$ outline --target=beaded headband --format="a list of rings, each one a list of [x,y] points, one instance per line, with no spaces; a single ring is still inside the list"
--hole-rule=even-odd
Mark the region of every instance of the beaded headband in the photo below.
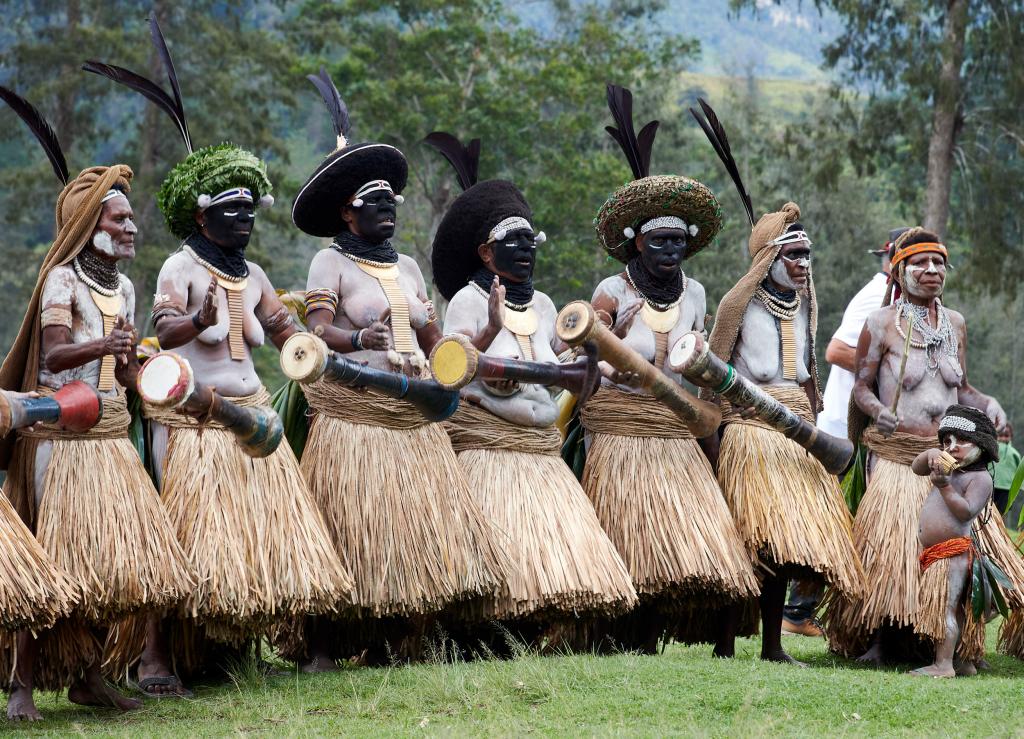
[[[644,234],[659,228],[671,228],[684,230],[691,236],[695,236],[698,232],[698,228],[695,224],[689,225],[681,218],[674,216],[663,216],[649,220],[640,227],[640,234]]]
[[[977,431],[977,425],[972,421],[960,416],[950,415],[942,418],[939,424],[939,431],[946,429],[950,429],[973,433]]]
[[[126,197],[124,192],[120,190],[116,189],[109,189],[104,195],[101,200],[101,204],[105,203],[114,198],[118,196],[124,196]]]
[[[524,229],[534,231],[533,227],[527,219],[520,216],[512,216],[502,220],[491,229],[488,236],[487,242],[499,241],[505,238],[509,232]],[[536,234],[535,239],[537,243],[544,243],[546,240],[546,235],[542,231]]]
[[[250,189],[245,187],[234,187],[221,192],[216,195],[212,196],[205,194],[200,194],[197,199],[197,205],[200,210],[205,210],[215,205],[234,200],[243,200],[252,203],[253,199],[252,193]],[[265,194],[260,198],[259,205],[263,207],[269,207],[273,204],[274,200],[273,196],[269,194]]]
[[[404,196],[395,194],[391,185],[387,180],[378,179],[367,182],[357,190],[350,203],[352,207],[359,208],[364,204],[363,198],[368,194],[377,190],[383,190],[389,192],[394,196],[396,203],[401,204],[404,202]]]

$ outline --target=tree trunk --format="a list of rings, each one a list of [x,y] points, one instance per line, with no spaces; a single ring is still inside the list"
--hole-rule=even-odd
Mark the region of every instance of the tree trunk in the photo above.
[[[924,227],[937,233],[941,238],[944,234],[949,214],[954,149],[959,127],[958,123],[962,81],[961,68],[963,63],[965,32],[968,9],[968,0],[948,0],[943,29],[940,72],[936,87],[932,127],[929,144],[926,182],[927,186],[925,211],[923,223]]]

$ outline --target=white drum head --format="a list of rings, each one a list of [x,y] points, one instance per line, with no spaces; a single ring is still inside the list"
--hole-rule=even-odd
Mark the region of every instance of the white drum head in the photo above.
[[[700,350],[702,342],[702,337],[697,332],[689,332],[678,340],[669,352],[669,363],[673,370],[678,372],[682,368],[686,366]]]
[[[176,407],[189,398],[194,391],[195,386],[193,373],[189,364],[185,359],[171,352],[162,352],[148,359],[138,374],[138,391],[145,401],[160,407]]]

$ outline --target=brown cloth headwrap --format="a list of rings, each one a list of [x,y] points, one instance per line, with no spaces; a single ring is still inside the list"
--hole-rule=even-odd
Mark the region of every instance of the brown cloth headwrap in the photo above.
[[[790,225],[797,222],[800,217],[800,207],[792,202],[787,202],[780,211],[763,215],[753,227],[748,243],[748,252],[752,261],[749,270],[723,298],[718,307],[709,341],[710,350],[726,362],[731,362],[733,353],[747,308],[759,286],[767,277],[773,263],[782,249],[782,245],[770,246],[771,242],[783,234]],[[810,355],[810,372],[819,406],[817,410],[821,410],[821,395],[815,356],[814,345],[817,323],[817,307],[812,275],[802,298],[809,301]],[[701,393],[703,397],[710,393]]]
[[[58,198],[56,208],[56,237],[45,257],[27,309],[17,336],[0,369],[0,388],[13,391],[30,391],[36,388],[38,375],[41,334],[40,305],[43,286],[52,269],[69,263],[89,241],[100,219],[103,195],[116,186],[128,194],[133,173],[129,166],[117,164],[110,167],[92,167],[85,170],[65,186]],[[0,469],[7,469],[15,436],[10,435],[0,443]]]

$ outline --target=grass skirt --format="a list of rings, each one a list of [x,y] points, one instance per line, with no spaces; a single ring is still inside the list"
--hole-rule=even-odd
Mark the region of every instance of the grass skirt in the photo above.
[[[315,501],[323,512],[334,546],[347,557],[355,582],[354,604],[361,617],[404,616],[435,612],[454,602],[492,594],[502,586],[505,560],[491,530],[474,502],[450,443],[442,428],[435,424],[403,429],[356,423],[320,413],[313,420],[301,466]]]
[[[446,425],[471,490],[486,519],[495,527],[500,545],[511,558],[507,592],[487,603],[484,616],[503,619],[585,612],[612,615],[630,609],[637,601],[628,570],[599,521],[593,507],[574,475],[558,455],[561,440],[556,428],[525,428],[505,421],[480,407],[464,406]]]
[[[828,474],[818,461],[797,444],[776,431],[754,422],[735,421],[726,425],[720,448],[718,479],[723,493],[752,559],[761,559],[768,568],[795,567],[817,573],[836,589],[845,593],[859,593],[863,577],[851,537],[852,521],[836,478]]]
[[[51,627],[57,618],[68,613],[78,597],[77,590],[65,574],[54,566],[51,559],[15,511],[5,496],[0,495],[0,629],[17,629],[24,628],[39,629]]]
[[[291,616],[330,612],[347,605],[353,581],[333,547],[322,518],[311,499],[291,448],[285,443],[267,458],[247,457],[230,433],[220,428],[189,426],[170,427],[163,479],[162,498],[185,551],[196,572],[198,583],[181,609],[182,615],[196,618],[213,635],[219,634],[223,641],[233,641],[271,623]]]

